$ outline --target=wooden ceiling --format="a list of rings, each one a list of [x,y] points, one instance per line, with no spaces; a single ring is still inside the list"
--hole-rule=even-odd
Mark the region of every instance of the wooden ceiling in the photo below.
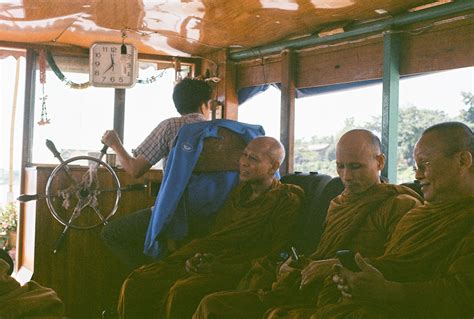
[[[81,0],[2,0],[0,4],[0,43],[28,43],[72,46],[87,48],[97,41],[120,42],[123,29],[127,35],[126,42],[133,42],[138,48],[140,53],[177,56],[202,56],[217,49],[228,48],[232,51],[246,49],[279,41],[318,33],[324,30],[340,24],[355,24],[367,21],[392,17],[406,12],[415,7],[432,3],[436,0],[243,0]],[[386,13],[376,13],[382,9]]]

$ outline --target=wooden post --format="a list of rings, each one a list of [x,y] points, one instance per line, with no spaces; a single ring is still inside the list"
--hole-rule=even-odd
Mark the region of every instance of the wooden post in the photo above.
[[[399,101],[399,86],[400,74],[399,70],[400,64],[400,34],[386,33],[384,36],[384,52],[383,75],[382,129],[382,144],[385,150],[386,162],[382,175],[388,179],[390,183],[397,183],[397,155],[398,133]]]
[[[228,58],[228,54],[227,50],[219,50],[209,55],[207,59],[204,60],[201,66],[201,74],[206,74],[206,70],[209,70],[211,76],[218,76],[221,80],[215,87],[215,98],[224,104],[224,111],[223,118],[237,120],[238,118],[238,103],[236,77],[236,69],[235,62],[230,61]]]
[[[113,128],[117,133],[120,138],[121,141],[124,142],[124,132],[125,110],[125,100],[126,90],[124,89],[115,89],[114,110],[114,115]]]

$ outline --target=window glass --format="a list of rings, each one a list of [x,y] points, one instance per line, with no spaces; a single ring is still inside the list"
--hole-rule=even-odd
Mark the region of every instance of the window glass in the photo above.
[[[281,94],[279,89],[270,86],[267,90],[253,97],[240,105],[238,111],[238,120],[245,123],[262,125],[265,130],[267,136],[270,136],[280,140],[280,116]]]
[[[427,74],[407,78],[400,80],[400,115],[398,141],[399,149],[398,148],[397,182],[400,183],[414,180],[415,176],[412,168],[414,163],[413,156],[414,145],[424,129],[437,123],[448,121],[460,121],[474,128],[474,102],[473,98],[474,86],[474,67],[471,67]]]
[[[91,152],[99,152],[102,147],[101,140],[104,131],[113,126],[114,99],[114,89],[90,87],[83,89],[72,88],[62,81],[58,77],[51,69],[46,70],[46,83],[44,84],[45,108],[42,107],[43,87],[40,81],[40,72],[37,67],[36,76],[36,88],[34,104],[33,163],[59,163],[45,145],[46,138],[53,141],[64,160],[65,159],[81,155],[87,155]],[[68,59],[55,58],[58,67],[67,79],[75,83],[83,83],[89,80],[87,59],[74,59],[73,63],[68,64]],[[41,120],[45,121],[49,119],[49,124],[40,125]]]
[[[141,84],[137,83],[133,88],[127,90],[126,95],[124,138],[124,146],[129,153],[141,143],[161,121],[171,117],[179,117],[180,115],[174,106],[172,96],[175,80],[175,72],[173,68],[169,68],[157,70],[156,64],[148,63],[141,63],[139,74],[139,79],[145,80],[149,80],[156,76],[156,80],[148,84]],[[162,166],[162,160],[155,166],[161,168]]]
[[[353,128],[366,128],[378,135],[381,130],[381,106],[382,84],[374,84],[366,86],[332,92],[296,99],[295,108],[295,155],[294,170],[304,172],[315,171],[337,177],[335,159],[335,152],[336,144],[342,134]]]
[[[2,107],[2,113],[0,117],[0,149],[2,150],[0,157],[0,207],[10,201],[12,201],[19,196],[22,146],[23,116],[25,72],[25,57],[19,57],[19,71],[16,106],[14,115],[13,112],[14,91],[15,85],[17,60],[11,56],[6,58],[0,59],[0,103]],[[14,165],[12,166],[13,180],[10,180],[10,164]],[[13,145],[11,143],[12,131],[13,133]],[[10,186],[11,182],[13,187],[12,191],[10,191]]]

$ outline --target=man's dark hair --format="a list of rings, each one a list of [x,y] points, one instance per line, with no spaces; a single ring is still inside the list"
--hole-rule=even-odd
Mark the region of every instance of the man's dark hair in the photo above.
[[[175,106],[177,110],[181,115],[198,112],[200,107],[202,103],[206,103],[210,100],[211,94],[211,87],[207,83],[202,80],[193,79],[189,78],[185,78],[175,85],[173,92],[173,99]]]
[[[466,125],[460,122],[456,122],[447,122],[436,124],[430,127],[423,132],[423,135],[430,133],[437,133],[442,138],[446,148],[444,152],[448,155],[453,154],[460,151],[469,151],[474,157],[474,139],[472,130]]]

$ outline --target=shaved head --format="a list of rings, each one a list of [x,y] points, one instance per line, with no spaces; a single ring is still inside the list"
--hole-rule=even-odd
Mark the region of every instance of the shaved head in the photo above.
[[[264,153],[269,157],[272,162],[277,162],[281,165],[285,157],[285,151],[284,147],[281,142],[276,139],[272,137],[266,136],[261,136],[252,140],[249,144],[254,144],[261,149],[262,153]]]
[[[283,146],[279,141],[272,137],[257,137],[248,143],[246,147],[243,151],[239,161],[240,167],[240,180],[268,186],[272,182],[275,173],[280,166],[285,156],[285,151]]]
[[[381,152],[380,139],[369,131],[362,129],[357,129],[346,132],[340,139],[336,148],[336,162],[338,174],[344,184],[346,193],[362,193],[374,185],[380,183],[379,171],[384,167],[385,157]]]
[[[374,155],[381,154],[381,143],[379,138],[371,132],[367,130],[363,129],[355,129],[349,131],[342,135],[338,143],[338,148],[341,146],[347,147],[351,145],[356,148],[362,147],[366,147],[372,151]]]
[[[474,156],[474,142],[473,133],[471,129],[466,125],[462,123],[458,122],[446,122],[434,125],[430,127],[423,132],[422,137],[429,134],[436,134],[436,139],[442,143],[444,149],[443,150],[446,155],[452,154],[459,151],[469,151]]]

